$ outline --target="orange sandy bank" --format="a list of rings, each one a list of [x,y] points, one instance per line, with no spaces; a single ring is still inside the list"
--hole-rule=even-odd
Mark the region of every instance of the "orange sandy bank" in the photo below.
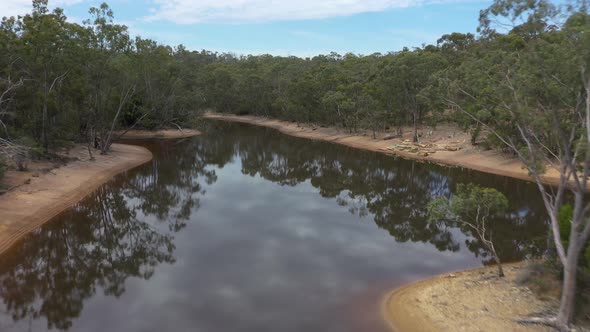
[[[113,144],[111,152],[107,155],[95,154],[96,161],[90,161],[84,146],[78,146],[69,152],[70,157],[77,157],[78,160],[28,180],[26,184],[21,185],[0,196],[0,253],[4,252],[25,235],[76,203],[116,175],[152,160],[152,153],[145,148],[131,145]]]
[[[468,148],[457,151],[443,151],[439,149],[436,153],[425,156],[407,151],[392,150],[391,147],[398,143],[402,143],[404,139],[383,140],[384,134],[380,134],[375,140],[369,135],[354,135],[332,128],[302,126],[295,123],[252,116],[241,116],[210,113],[204,115],[205,118],[244,123],[274,128],[288,135],[304,138],[328,141],[348,146],[406,158],[436,163],[451,166],[458,166],[483,172],[531,181],[532,180],[524,166],[520,161],[514,158],[509,158],[500,152],[492,151],[479,151],[465,142],[469,134],[453,132],[453,142],[459,141]],[[543,178],[545,184],[556,185],[559,181],[559,173],[553,169],[549,169]],[[448,133],[444,132],[444,139],[440,139],[437,143],[442,146],[448,145],[449,140],[445,140]]]
[[[190,129],[167,129],[163,130],[152,131],[140,130],[131,130],[124,133],[120,138],[123,139],[149,139],[153,138],[162,139],[174,139],[187,138],[197,136],[201,134],[198,130]]]
[[[498,278],[496,267],[489,267],[438,276],[402,287],[386,295],[382,303],[382,316],[396,332],[444,332],[469,331],[502,332],[506,331],[523,332],[552,331],[548,327],[537,325],[523,325],[516,323],[512,319],[530,316],[553,309],[557,305],[554,300],[544,301],[537,298],[528,288],[519,285],[514,281],[526,264],[520,263],[505,266],[506,278]]]

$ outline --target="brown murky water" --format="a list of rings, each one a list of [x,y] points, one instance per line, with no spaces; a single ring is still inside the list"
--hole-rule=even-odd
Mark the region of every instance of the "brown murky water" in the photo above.
[[[154,162],[116,178],[87,199],[26,238],[0,259],[0,331],[25,331],[66,330],[77,331],[199,331],[210,332],[249,331],[329,331],[348,332],[387,331],[378,314],[380,296],[390,288],[439,273],[480,266],[491,258],[465,229],[426,223],[425,204],[434,196],[451,193],[459,182],[472,182],[497,188],[509,197],[512,211],[493,225],[501,257],[508,262],[541,253],[546,243],[544,217],[535,187],[526,182],[468,171],[418,163],[330,144],[288,137],[270,129],[213,122],[211,130],[204,136],[188,140],[147,144],[155,153]]]

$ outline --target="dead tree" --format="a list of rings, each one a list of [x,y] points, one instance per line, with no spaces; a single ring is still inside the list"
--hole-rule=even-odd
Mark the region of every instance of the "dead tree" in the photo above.
[[[6,115],[8,111],[8,106],[11,102],[13,93],[24,84],[24,80],[22,78],[15,82],[12,81],[10,77],[4,79],[0,79],[0,83],[3,87],[3,91],[0,95],[0,127],[3,129],[6,136],[8,139],[9,135],[8,129],[3,120]]]
[[[26,147],[15,143],[11,141],[6,139],[0,138],[0,158],[7,160],[12,160],[15,164],[17,171],[23,171],[27,170],[27,162],[29,158],[29,149]]]

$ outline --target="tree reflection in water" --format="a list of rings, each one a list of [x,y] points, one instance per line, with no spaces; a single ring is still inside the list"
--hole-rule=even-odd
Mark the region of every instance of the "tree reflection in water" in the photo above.
[[[355,150],[331,144],[291,138],[270,130],[233,124],[212,123],[208,135],[188,141],[175,143],[151,143],[156,156],[152,163],[115,180],[53,222],[35,231],[0,259],[0,294],[6,311],[14,321],[46,319],[48,328],[68,329],[83,310],[84,302],[100,291],[109,296],[120,297],[125,291],[125,282],[130,277],[150,279],[159,263],[174,263],[175,234],[183,230],[200,206],[200,199],[206,194],[205,187],[214,185],[217,180],[215,169],[239,161],[243,175],[257,176],[283,186],[296,186],[307,181],[318,190],[320,196],[334,200],[336,210],[339,205],[364,220],[371,219],[397,241],[430,243],[440,251],[457,252],[463,244],[486,264],[490,261],[489,254],[467,229],[462,229],[450,224],[427,223],[426,205],[434,197],[451,194],[458,183],[473,182],[501,190],[510,200],[512,212],[492,224],[500,256],[506,262],[541,253],[545,243],[545,219],[533,187],[523,182],[494,176],[418,163]]]
[[[192,212],[199,208],[199,196],[204,194],[202,181],[209,186],[216,181],[215,172],[205,169],[206,163],[200,158],[189,143],[167,148],[157,148],[156,158],[151,164],[100,188],[92,195],[56,220],[33,232],[11,250],[0,258],[0,291],[5,307],[15,321],[45,317],[49,328],[68,329],[76,317],[82,312],[84,301],[93,296],[99,287],[106,295],[118,297],[125,292],[125,280],[131,277],[150,279],[157,264],[174,262],[174,234],[184,228]]]
[[[492,223],[499,254],[506,261],[517,261],[528,255],[537,256],[544,250],[546,233],[545,216],[535,188],[531,184],[506,178],[475,172],[410,161],[405,161],[373,153],[363,153],[353,149],[326,143],[295,139],[268,130],[267,135],[253,135],[247,144],[236,146],[236,153],[241,159],[243,173],[253,176],[258,175],[270,181],[284,185],[293,186],[309,180],[312,185],[317,188],[322,197],[335,198],[337,203],[360,217],[371,215],[375,223],[399,242],[425,242],[433,244],[439,251],[457,251],[461,247],[456,235],[462,233],[466,235],[465,245],[486,264],[491,262],[488,253],[480,241],[474,237],[469,228],[465,227],[458,229],[456,225],[445,223],[434,224],[427,221],[426,206],[430,200],[441,195],[450,195],[458,183],[474,182],[481,185],[495,188],[505,193],[510,200],[511,212]],[[237,130],[230,130],[222,136],[230,142],[239,140],[231,135]]]

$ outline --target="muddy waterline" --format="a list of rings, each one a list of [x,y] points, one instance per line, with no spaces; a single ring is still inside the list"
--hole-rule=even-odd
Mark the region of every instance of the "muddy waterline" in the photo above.
[[[388,331],[379,314],[380,297],[388,290],[399,285],[444,272],[481,266],[491,260],[488,254],[468,232],[450,225],[427,223],[424,206],[433,197],[453,192],[458,183],[471,182],[500,189],[510,199],[510,213],[494,222],[494,234],[503,260],[514,261],[541,253],[546,243],[543,208],[532,183],[454,168],[423,164],[331,144],[288,137],[270,129],[211,121],[211,128],[203,136],[179,141],[144,143],[155,153],[153,162],[116,178],[81,203],[33,233],[0,258],[0,331],[42,331],[56,329],[75,331],[343,331]]]

